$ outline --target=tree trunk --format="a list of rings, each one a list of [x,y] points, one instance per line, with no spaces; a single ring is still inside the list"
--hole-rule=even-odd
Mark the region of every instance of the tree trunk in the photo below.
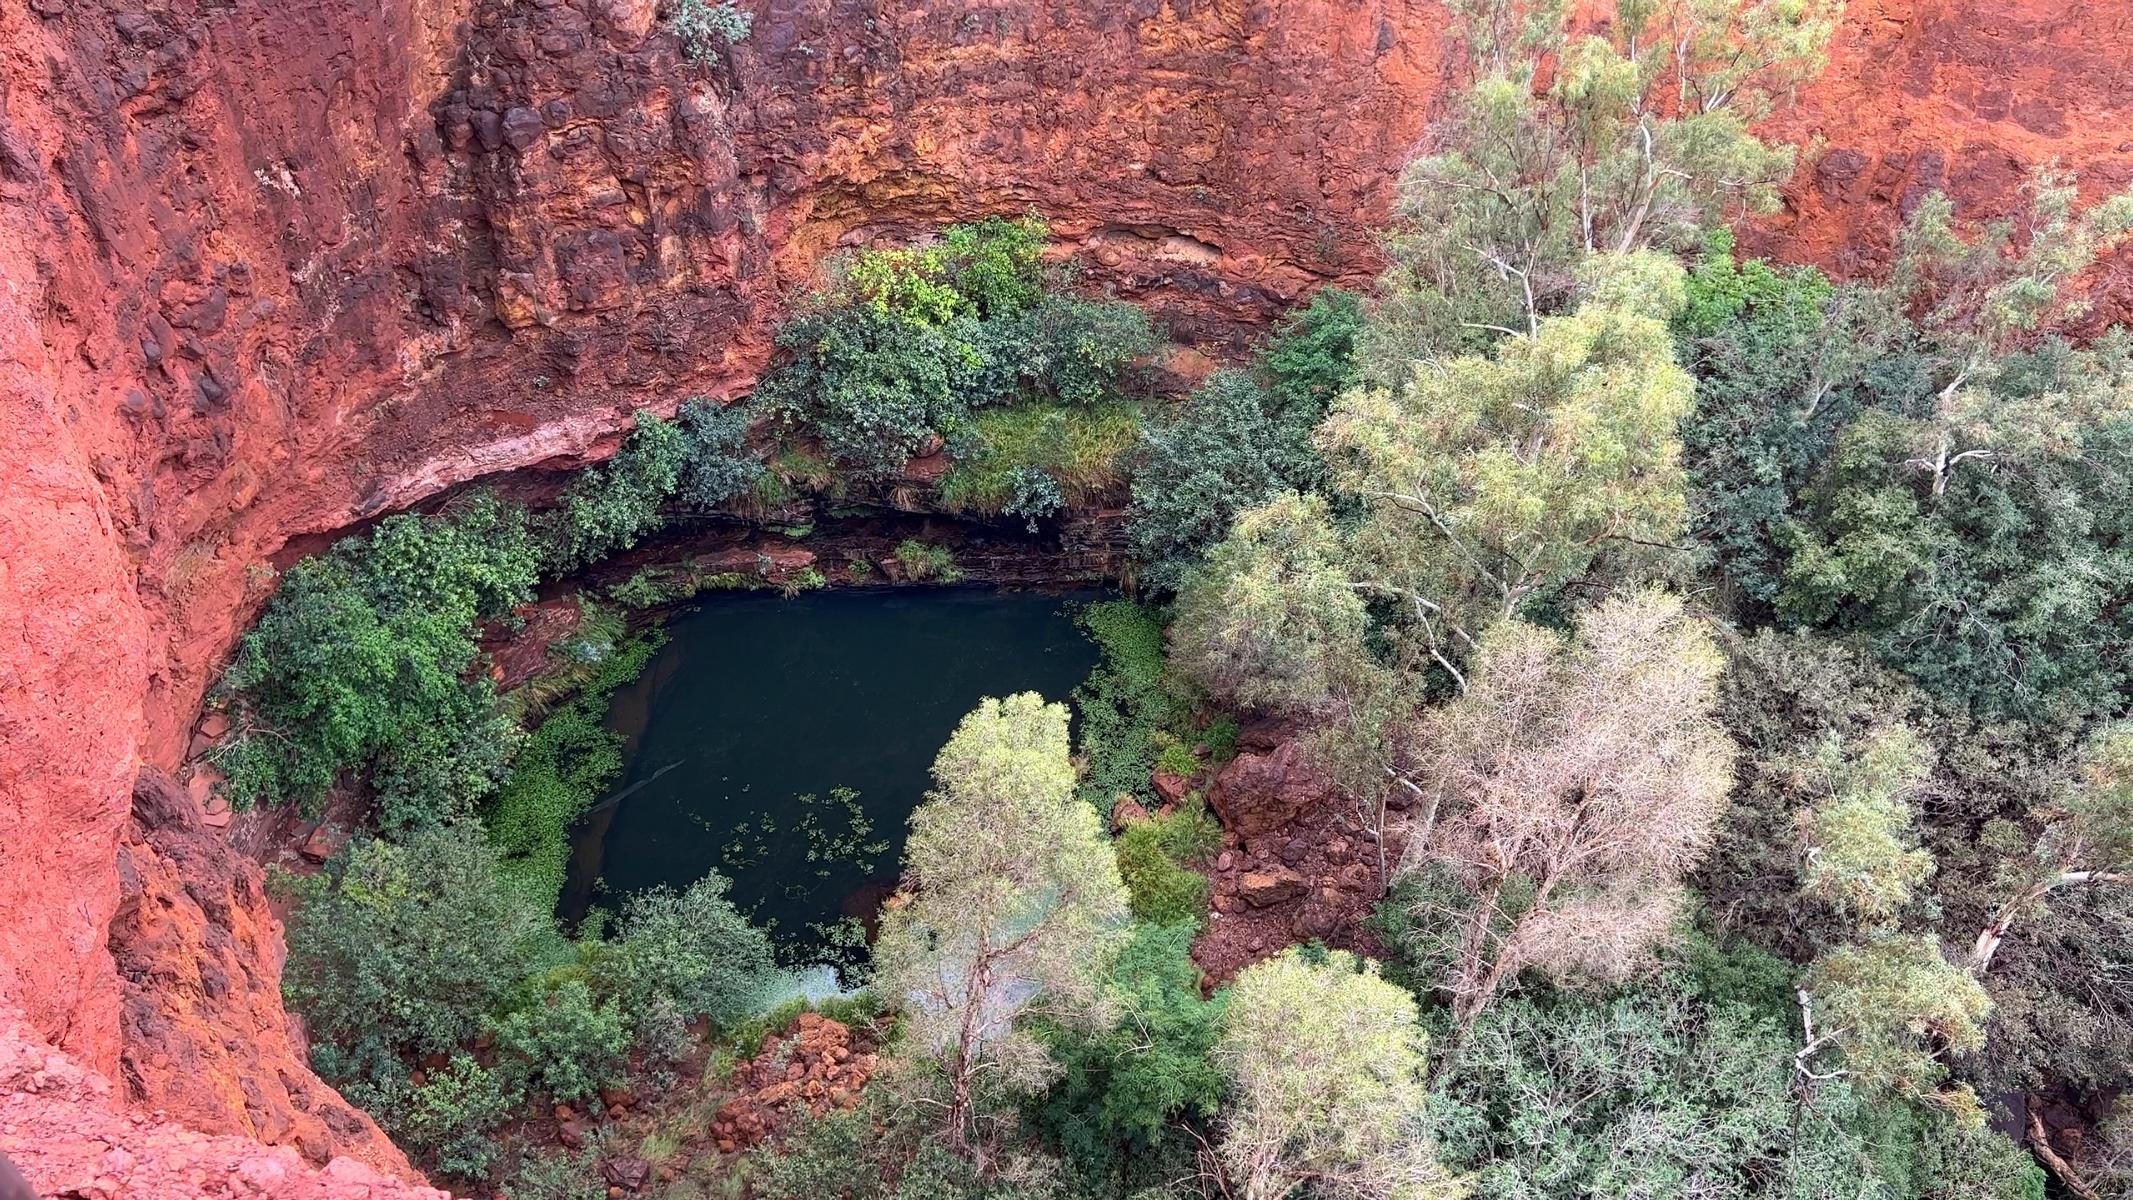
[[[2055,875],[2034,883],[2005,904],[1979,934],[1973,946],[1968,965],[1973,976],[1982,977],[2013,924],[2024,910],[2057,888],[2095,882],[2122,883],[2133,882],[2133,875],[2108,871],[2063,869]]]

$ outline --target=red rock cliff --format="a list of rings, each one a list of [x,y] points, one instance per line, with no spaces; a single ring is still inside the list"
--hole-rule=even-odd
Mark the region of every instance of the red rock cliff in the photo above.
[[[11,0],[0,4],[0,826],[0,990],[41,1036],[200,1128],[293,1143],[313,1158],[351,1148],[393,1167],[372,1127],[303,1115],[335,1100],[310,1077],[273,994],[280,938],[237,863],[131,814],[139,768],[174,768],[202,694],[266,586],[261,565],[330,531],[495,471],[596,456],[633,409],[744,390],[764,359],[774,310],[827,248],[985,213],[1037,208],[1121,291],[1151,303],[1182,338],[1221,343],[1323,281],[1367,278],[1374,226],[1443,86],[1442,11],[1423,0],[1136,0],[1100,5],[994,0],[893,5],[845,0],[755,0],[755,33],[719,64],[684,64],[648,0]],[[1854,272],[1875,266],[1895,215],[1934,185],[1988,212],[2030,165],[2058,155],[2113,184],[2133,174],[2124,128],[2133,16],[2076,0],[1855,0],[1826,77],[1780,125],[1823,146],[1757,244]],[[186,872],[214,877],[180,905]]]

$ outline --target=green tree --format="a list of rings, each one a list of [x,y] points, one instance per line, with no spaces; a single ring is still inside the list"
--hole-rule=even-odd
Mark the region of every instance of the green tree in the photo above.
[[[949,1091],[942,1127],[951,1148],[965,1157],[973,1153],[979,1081],[1008,1092],[1040,1088],[1055,1069],[1041,1042],[1027,1029],[1024,1018],[1039,1015],[1069,1027],[1100,1029],[1112,1020],[1103,985],[1125,934],[1126,894],[1094,809],[1076,799],[1065,708],[1027,692],[1002,700],[988,699],[964,719],[933,765],[936,787],[914,812],[905,857],[912,898],[886,912],[875,950],[876,988],[902,1007],[907,1051],[938,1069]]]
[[[1387,292],[1390,319],[1373,327],[1373,338],[1400,358],[1471,341],[1479,328],[1514,326],[1531,332],[1571,294],[1579,262],[1588,255],[1691,246],[1726,211],[1769,211],[1793,168],[1792,148],[1767,145],[1748,132],[1792,86],[1818,74],[1839,6],[1836,0],[1708,0],[1668,5],[1626,0],[1579,12],[1577,27],[1605,32],[1572,36],[1571,6],[1558,0],[1462,0],[1456,7],[1470,64],[1470,78],[1429,136],[1430,151],[1410,165],[1402,180]]]
[[[1588,574],[1604,551],[1670,541],[1679,533],[1685,510],[1677,427],[1693,405],[1693,382],[1675,363],[1665,321],[1682,304],[1682,273],[1672,262],[1650,254],[1594,258],[1583,273],[1587,296],[1574,315],[1537,320],[1531,335],[1506,338],[1495,354],[1417,361],[1398,387],[1366,387],[1343,396],[1319,434],[1337,488],[1365,500],[1367,513],[1352,537],[1351,571],[1357,585],[1394,603],[1433,661],[1454,677],[1484,627]]]
[[[1785,533],[1791,555],[1776,606],[1789,622],[1858,632],[1884,658],[1947,703],[2023,718],[2079,719],[2116,710],[2129,687],[2128,664],[2117,650],[2133,633],[2123,582],[2132,577],[2133,416],[2108,415],[2063,445],[1997,450],[1991,464],[1933,474],[1916,455],[1921,439],[1932,440],[1931,422],[1871,411],[1846,428],[1826,469]]]
[[[1193,1143],[1174,1123],[1182,1118],[1208,1119],[1216,1116],[1224,1089],[1224,1078],[1211,1057],[1225,1009],[1226,993],[1202,999],[1199,972],[1189,953],[1198,926],[1190,922],[1172,925],[1136,924],[1106,984],[1119,1015],[1113,1026],[1093,1034],[1062,1028],[1044,1033],[1062,1074],[1031,1111],[1035,1126],[1059,1144],[1078,1176],[1089,1183],[1115,1179],[1122,1194],[1133,1191],[1149,1169],[1166,1167]]]
[[[1917,846],[1909,797],[1926,777],[1927,749],[1910,729],[1897,725],[1878,730],[1854,744],[1825,739],[1806,768],[1822,793],[1800,819],[1803,855],[1800,876],[1804,892],[1848,915],[1864,921],[1884,921],[1901,909],[1932,869],[1932,856]]]
[[[616,935],[603,945],[593,964],[593,979],[602,993],[616,998],[644,1036],[644,1022],[669,1013],[684,1019],[707,1018],[716,1029],[732,1030],[753,1013],[771,983],[779,978],[771,939],[732,905],[728,880],[713,872],[678,892],[660,887],[631,895],[623,904]]]
[[[1992,1007],[1989,997],[1969,974],[1946,959],[1935,936],[1888,933],[1825,952],[1810,967],[1800,986],[1809,1038],[1803,1056],[1834,1046],[1842,1051],[1842,1073],[1862,1087],[1907,1096],[1931,1097],[1958,1111],[1975,1112],[1976,1101],[1966,1088],[1940,1093],[1933,1090],[1948,1074],[1935,1052],[1942,1047],[1957,1052],[1973,1052],[1984,1045],[1983,1025]]]
[[[2085,748],[2083,778],[2070,789],[2037,843],[2034,871],[2023,887],[1995,915],[1975,940],[1969,962],[1974,973],[1984,974],[2016,920],[2041,908],[2049,896],[2060,889],[2093,884],[2133,884],[2133,722],[2120,721],[2097,731]]]
[[[1146,584],[1174,590],[1197,557],[1226,534],[1236,513],[1266,502],[1279,490],[1307,488],[1321,468],[1306,435],[1301,441],[1272,408],[1272,393],[1259,381],[1243,371],[1225,370],[1214,373],[1174,412],[1145,431],[1144,457],[1134,474],[1131,534]]]
[[[1294,948],[1242,970],[1229,989],[1227,1020],[1214,1054],[1233,1090],[1219,1152],[1224,1165],[1244,1200],[1282,1200],[1309,1181],[1314,1195],[1420,1200],[1458,1197],[1465,1191],[1438,1164],[1420,1123],[1426,1107],[1425,1056],[1426,1044],[1412,996],[1379,977],[1374,963],[1337,950],[1315,960]]]
[[[379,764],[378,796],[385,824],[398,827],[465,815],[498,782],[516,744],[516,730],[499,719],[487,680],[466,678],[477,654],[477,623],[530,598],[539,559],[520,510],[483,494],[434,517],[399,514],[290,569],[257,625],[242,641],[222,684],[236,718],[234,735],[215,756],[228,773],[227,792],[239,805],[257,798],[310,805],[320,801],[343,772]]]
[[[1317,494],[1281,493],[1265,505],[1239,514],[1229,535],[1188,580],[1177,601],[1171,660],[1181,674],[1218,698],[1243,707],[1307,712],[1328,702],[1355,661],[1367,623],[1366,605],[1349,579],[1347,546],[1333,524],[1326,500]]]
[[[597,1003],[583,980],[569,979],[525,1007],[513,1011],[491,1026],[501,1071],[508,1081],[544,1092],[558,1102],[582,1101],[621,1076],[630,1039],[623,1014],[613,999]]]
[[[477,824],[467,822],[415,832],[403,843],[355,839],[317,875],[297,878],[291,884],[299,903],[291,914],[283,989],[291,1008],[303,1015],[315,1043],[336,1046],[340,1062],[361,1062],[455,1051],[482,1031],[483,1022],[531,967],[536,939],[550,930],[545,912],[533,908],[504,881]]]

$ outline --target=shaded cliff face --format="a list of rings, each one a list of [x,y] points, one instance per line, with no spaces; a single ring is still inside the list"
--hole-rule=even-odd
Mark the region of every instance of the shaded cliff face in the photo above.
[[[1104,282],[1150,305],[1181,338],[1218,349],[1323,281],[1368,279],[1375,226],[1444,89],[1443,12],[1422,0],[1146,0],[1096,5],[1004,0],[885,5],[836,0],[755,3],[755,34],[716,64],[686,64],[647,0],[18,0],[0,5],[0,813],[0,988],[36,1029],[150,1104],[211,1129],[302,1143],[283,1111],[314,1085],[270,993],[228,1002],[187,965],[218,923],[121,909],[177,885],[176,852],[128,818],[137,767],[177,765],[202,693],[271,582],[258,568],[352,522],[498,470],[597,457],[634,409],[744,391],[765,359],[779,302],[831,247],[914,233],[942,221],[1036,207]],[[1791,207],[1750,244],[1856,272],[1880,262],[1896,215],[1935,185],[1976,213],[2003,206],[2026,167],[2054,156],[2082,163],[2092,185],[2125,181],[2133,156],[2120,149],[2133,21],[2069,0],[1855,0],[1826,76],[1776,130],[1827,147],[1793,185]],[[248,981],[272,981],[280,946],[270,918],[243,907],[208,960]],[[360,1147],[375,1133],[304,1125],[313,1141]],[[260,1104],[245,1082],[294,1079]]]

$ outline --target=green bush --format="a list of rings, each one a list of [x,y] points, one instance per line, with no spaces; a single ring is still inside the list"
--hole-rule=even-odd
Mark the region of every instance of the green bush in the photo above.
[[[1227,535],[1236,513],[1259,505],[1278,492],[1310,487],[1323,476],[1323,467],[1309,442],[1310,422],[1286,422],[1274,408],[1274,394],[1254,377],[1242,371],[1226,370],[1214,373],[1176,411],[1147,430],[1141,462],[1135,472],[1129,528],[1143,580],[1152,587],[1173,591],[1206,550]]]
[[[1260,505],[1283,490],[1308,491],[1324,487],[1325,469],[1311,436],[1332,400],[1355,382],[1355,340],[1362,321],[1359,298],[1333,288],[1316,294],[1308,307],[1290,315],[1248,371],[1225,370],[1214,373],[1174,412],[1150,426],[1134,477],[1130,531],[1143,582],[1160,590],[1175,590],[1208,548],[1227,535],[1236,513]]]
[[[1287,423],[1304,426],[1314,425],[1335,398],[1355,383],[1358,377],[1355,348],[1365,320],[1360,296],[1342,289],[1329,287],[1315,292],[1308,306],[1286,315],[1257,359],[1257,366],[1268,378],[1279,412]]]
[[[600,1173],[597,1153],[590,1148],[577,1152],[556,1148],[538,1153],[527,1151],[510,1172],[500,1193],[512,1200],[606,1200],[608,1185]]]
[[[1091,448],[1087,441],[1112,437],[1135,366],[1159,342],[1146,316],[1130,304],[1081,298],[1050,290],[1041,257],[1048,232],[1041,222],[993,220],[948,227],[936,244],[912,249],[861,251],[834,286],[779,329],[780,360],[758,386],[757,398],[787,432],[815,437],[837,465],[865,476],[887,477],[936,441],[976,471],[951,488],[952,506],[1038,517],[1081,490],[1116,483],[1115,460],[1132,438]],[[1004,424],[994,410],[1033,404],[1055,415]],[[1051,477],[1051,490],[1035,481],[1039,471]]]
[[[406,1054],[450,1053],[471,1040],[532,965],[539,937],[552,935],[547,915],[505,882],[494,851],[471,821],[417,832],[401,843],[362,838],[351,842],[318,875],[296,878],[289,884],[298,902],[290,917],[283,987],[286,1000],[305,1020],[314,1043],[337,1047],[336,1065],[376,1067]]]
[[[728,881],[713,872],[681,892],[658,888],[629,897],[623,907],[616,936],[600,948],[593,970],[593,982],[602,995],[616,997],[625,1013],[654,1022],[666,1013],[678,1013],[684,1020],[707,1017],[715,1028],[730,1030],[752,1015],[760,998],[779,975],[771,940],[731,905]],[[639,1031],[653,1037],[647,1025]]]
[[[959,316],[942,325],[907,319],[868,304],[847,304],[799,314],[781,326],[775,340],[785,357],[762,378],[755,397],[785,430],[813,435],[839,466],[865,476],[896,473],[932,439],[956,434],[968,420],[968,397],[986,360],[973,343],[976,332],[973,319]]]
[[[683,403],[676,418],[684,438],[685,455],[676,490],[679,501],[700,509],[714,509],[753,490],[766,473],[762,461],[747,449],[746,440],[756,414],[753,405],[722,406],[701,397]]]
[[[240,806],[257,799],[308,806],[320,801],[342,773],[384,761],[386,769],[377,781],[383,823],[395,828],[450,818],[469,810],[496,782],[515,744],[515,732],[497,720],[493,693],[486,679],[467,679],[477,653],[477,624],[531,598],[539,557],[519,510],[480,494],[439,516],[397,515],[290,569],[256,627],[246,635],[221,685],[235,716],[235,734],[214,755],[228,776],[226,792]]]
[[[1155,820],[1130,825],[1118,836],[1115,845],[1119,873],[1128,890],[1130,911],[1136,920],[1160,924],[1183,923],[1196,926],[1206,922],[1210,896],[1210,883],[1206,877],[1181,865],[1164,851],[1154,830]]]
[[[1151,800],[1152,772],[1158,751],[1155,735],[1185,720],[1184,705],[1165,688],[1163,628],[1155,611],[1126,600],[1091,603],[1077,619],[1101,650],[1101,663],[1075,691],[1073,701],[1078,715],[1080,751],[1087,768],[1080,794],[1107,815],[1120,794]]]
[[[682,428],[647,411],[636,413],[635,426],[616,453],[604,463],[581,471],[562,497],[560,535],[554,554],[558,570],[573,569],[635,545],[640,536],[658,527],[664,520],[662,508],[677,490],[688,455],[688,438]]]
[[[527,1007],[512,1012],[491,1026],[500,1075],[512,1085],[545,1093],[558,1102],[580,1101],[596,1094],[599,1088],[619,1080],[631,1040],[622,1012],[613,998],[596,1004],[585,981],[570,978]]]
[[[677,0],[671,19],[672,28],[681,40],[685,55],[692,61],[705,62],[714,57],[719,46],[737,44],[745,40],[752,30],[753,14],[729,0]]]
[[[2133,578],[2133,419],[2119,414],[2059,434],[2047,445],[1997,452],[1991,467],[1955,471],[1938,497],[1925,473],[1907,468],[1930,431],[1925,422],[1875,410],[1849,424],[1782,537],[1790,556],[1775,606],[1786,621],[1860,635],[1891,666],[1908,674],[1933,697],[1994,715],[2046,722],[2097,718],[2120,711],[2133,688],[2133,663],[2121,650],[2133,641],[2133,609],[2124,582]]]
[[[995,355],[1012,352],[1024,393],[1069,406],[1088,406],[1116,401],[1130,382],[1134,365],[1157,350],[1159,340],[1145,312],[1130,303],[1092,300],[1068,295],[1048,294],[1022,314],[1010,344],[998,345]]]
[[[1113,971],[1109,988],[1122,1017],[1109,1029],[1093,1034],[1049,1026],[1043,1034],[1061,1070],[1059,1081],[1030,1108],[1030,1119],[1037,1132],[1061,1151],[1074,1177],[1094,1194],[1126,1194],[1161,1182],[1181,1164],[1190,1164],[1193,1141],[1180,1120],[1213,1120],[1224,1092],[1223,1076],[1210,1057],[1222,1025],[1225,995],[1201,999],[1199,971],[1189,956],[1196,925],[1137,924]]]
[[[423,1156],[437,1173],[470,1181],[483,1181],[500,1154],[492,1134],[510,1118],[521,1097],[497,1075],[464,1054],[454,1055],[447,1066],[429,1074],[423,1085],[413,1089],[405,1108],[388,1126],[395,1138]]]
[[[1761,260],[1735,262],[1731,232],[1716,231],[1707,242],[1697,268],[1689,275],[1688,304],[1674,323],[1681,361],[1698,377],[1697,408],[1682,424],[1683,462],[1689,475],[1691,532],[1713,552],[1718,569],[1751,601],[1766,605],[1775,598],[1784,556],[1777,535],[1797,496],[1828,451],[1839,425],[1857,410],[1860,397],[1845,387],[1812,407],[1802,402],[1815,389],[1832,287],[1814,267],[1778,270]]]
[[[1128,889],[1130,909],[1136,920],[1160,925],[1205,924],[1211,888],[1207,877],[1189,868],[1220,846],[1220,827],[1207,812],[1197,792],[1175,812],[1134,823],[1121,831],[1114,844],[1120,875]]]

